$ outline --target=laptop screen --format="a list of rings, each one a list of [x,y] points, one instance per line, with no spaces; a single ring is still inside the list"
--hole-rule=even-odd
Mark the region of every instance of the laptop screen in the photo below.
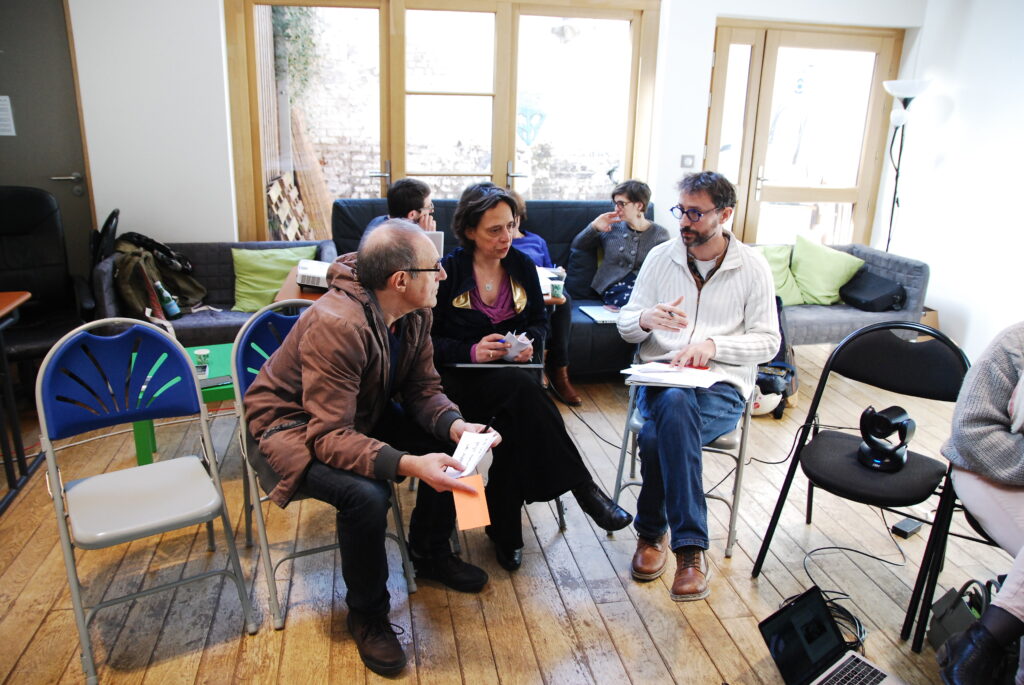
[[[846,645],[818,587],[812,586],[791,603],[759,623],[759,628],[771,655],[787,685],[797,685],[811,682],[836,662],[846,649]]]

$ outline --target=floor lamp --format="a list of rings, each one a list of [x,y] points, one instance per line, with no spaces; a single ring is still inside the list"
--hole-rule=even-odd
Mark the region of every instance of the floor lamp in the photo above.
[[[893,127],[893,133],[889,148],[889,158],[895,169],[895,175],[889,226],[886,245],[887,252],[891,241],[895,210],[899,203],[898,190],[900,175],[900,168],[905,138],[905,129],[908,115],[907,111],[912,101],[926,89],[928,82],[923,80],[890,80],[882,82],[884,89],[901,103],[901,107],[892,109],[890,122]],[[900,141],[899,152],[894,160],[893,151],[896,141],[898,133]]]

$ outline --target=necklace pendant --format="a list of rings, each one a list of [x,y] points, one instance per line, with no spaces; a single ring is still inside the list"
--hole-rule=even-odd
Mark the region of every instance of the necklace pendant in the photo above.
[[[494,287],[492,283],[489,282],[484,284],[484,287],[487,292],[489,292],[493,291],[493,287]]]

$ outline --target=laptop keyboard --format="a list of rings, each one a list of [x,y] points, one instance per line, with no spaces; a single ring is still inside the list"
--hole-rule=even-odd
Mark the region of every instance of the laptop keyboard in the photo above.
[[[822,681],[820,685],[875,685],[885,679],[886,674],[869,664],[850,655],[829,677]]]

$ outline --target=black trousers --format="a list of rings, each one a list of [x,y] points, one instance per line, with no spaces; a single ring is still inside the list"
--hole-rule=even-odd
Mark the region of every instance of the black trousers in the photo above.
[[[579,452],[567,433],[559,411],[541,386],[536,370],[506,367],[470,369],[442,368],[441,375],[446,394],[458,404],[467,421],[485,423],[494,417],[493,427],[502,435],[502,443],[493,450],[494,460],[491,466],[485,493],[491,520],[490,535],[500,546],[510,549],[522,548],[521,509],[524,502],[549,501],[573,488],[593,480]]]
[[[557,368],[569,365],[569,345],[572,323],[571,319],[572,311],[570,295],[565,291],[564,296],[566,300],[565,304],[554,307],[549,307],[549,321],[551,332],[547,345],[547,365]]]
[[[337,533],[341,554],[342,574],[347,587],[346,602],[351,610],[368,615],[387,614],[390,609],[390,596],[387,590],[388,569],[385,545],[385,538],[392,485],[390,481],[368,478],[349,471],[334,468],[314,459],[299,488],[303,494],[328,503],[336,508]],[[439,493],[424,483],[419,483],[416,506],[411,515],[408,544],[418,554],[425,556],[450,553],[449,540],[455,519],[453,499],[450,492]],[[369,434],[403,451],[418,455],[434,452],[452,453],[455,445],[440,442],[398,411],[390,411]]]

